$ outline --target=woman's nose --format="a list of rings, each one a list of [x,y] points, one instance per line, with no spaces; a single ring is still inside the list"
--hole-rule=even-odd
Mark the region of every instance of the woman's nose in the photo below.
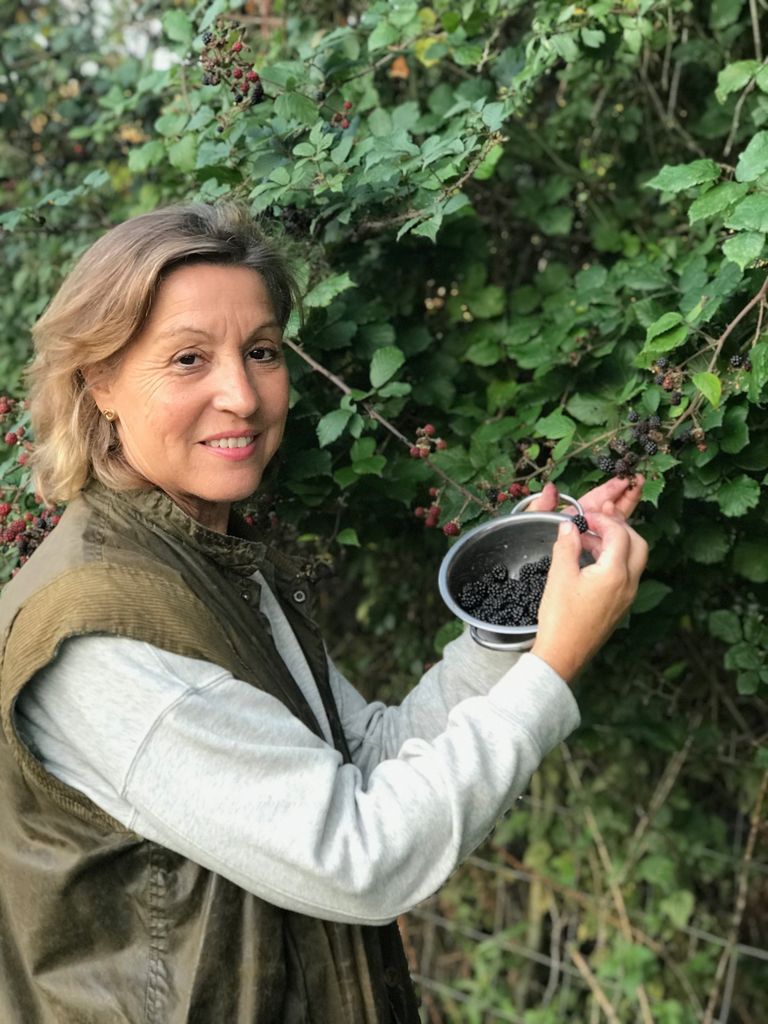
[[[232,412],[243,418],[251,416],[259,407],[258,391],[254,382],[249,376],[245,365],[242,360],[228,361],[221,366],[216,376],[216,385],[214,399],[214,405],[219,410]]]

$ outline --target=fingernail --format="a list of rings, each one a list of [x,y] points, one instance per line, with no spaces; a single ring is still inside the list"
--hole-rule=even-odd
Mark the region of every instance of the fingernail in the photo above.
[[[559,535],[562,536],[572,532],[573,528],[573,524],[570,522],[562,522],[559,527]]]

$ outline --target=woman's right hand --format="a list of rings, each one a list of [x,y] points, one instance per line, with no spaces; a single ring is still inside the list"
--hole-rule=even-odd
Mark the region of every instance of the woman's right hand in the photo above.
[[[545,661],[564,679],[570,682],[605,642],[634,600],[640,577],[646,565],[648,545],[614,510],[612,503],[606,502],[601,513],[588,512],[586,516],[591,530],[598,534],[598,538],[580,534],[571,524],[562,524],[552,552],[552,563],[539,610],[537,635],[532,652]],[[583,543],[597,561],[581,569],[579,562]]]

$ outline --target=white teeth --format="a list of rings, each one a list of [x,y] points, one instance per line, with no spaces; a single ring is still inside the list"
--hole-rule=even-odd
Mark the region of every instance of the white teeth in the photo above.
[[[249,435],[244,437],[236,437],[223,438],[216,440],[212,440],[204,442],[207,446],[217,448],[244,448],[253,442],[255,435]]]

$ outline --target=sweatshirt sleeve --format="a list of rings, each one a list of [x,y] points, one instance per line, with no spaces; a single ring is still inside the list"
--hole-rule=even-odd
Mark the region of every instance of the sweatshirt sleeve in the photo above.
[[[406,739],[417,737],[430,740],[446,729],[450,710],[467,697],[485,695],[523,656],[517,652],[499,652],[477,645],[466,628],[459,637],[446,645],[441,660],[427,670],[418,684],[410,691],[399,705],[387,705],[380,701],[367,702],[329,658],[329,675],[336,703],[353,760],[366,778],[380,761],[396,756]],[[550,668],[549,676],[552,681],[558,678]],[[546,675],[546,669],[542,663],[542,673]]]
[[[32,691],[19,710],[19,727],[25,731],[48,767],[71,784],[85,775],[97,789],[96,800],[129,828],[198,862],[275,905],[325,919],[370,924],[386,923],[433,893],[484,838],[527,785],[542,758],[578,724],[577,707],[568,687],[537,656],[525,654],[483,693],[459,699],[429,736],[405,738],[395,755],[382,760],[365,776],[356,764],[343,764],[340,754],[303,725],[279,701],[210,664],[163,652],[132,639],[90,637],[67,640],[56,661],[31,683]]]

